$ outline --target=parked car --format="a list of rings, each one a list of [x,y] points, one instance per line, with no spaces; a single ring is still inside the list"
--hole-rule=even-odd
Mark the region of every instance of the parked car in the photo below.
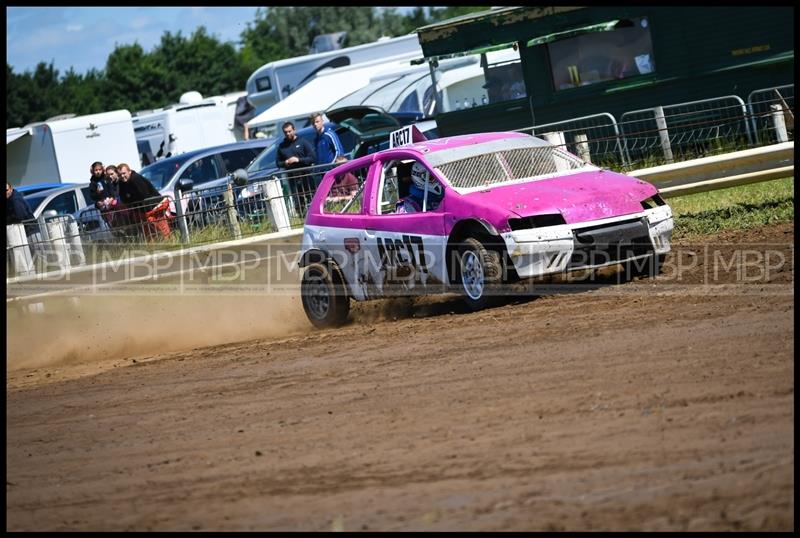
[[[58,215],[74,215],[82,208],[93,205],[89,192],[89,182],[78,184],[61,184],[55,187],[39,189],[32,193],[25,193],[25,199],[36,218],[48,211],[54,211]]]
[[[262,139],[255,139],[250,141],[227,144],[191,151],[161,160],[141,169],[140,174],[149,180],[160,193],[171,199],[170,213],[175,215],[174,197],[175,189],[180,182],[182,194],[181,201],[183,213],[190,215],[190,226],[199,227],[208,224],[208,209],[219,204],[222,196],[222,191],[227,185],[229,175],[234,171],[248,166],[253,159],[269,145],[270,141]]]
[[[89,192],[90,182],[77,184],[58,184],[58,186],[39,189],[32,193],[26,195],[25,199],[32,211],[35,218],[68,215],[74,217],[77,222],[82,238],[89,241],[106,241],[114,239],[110,229],[94,205]],[[39,241],[38,236],[33,241]]]
[[[357,112],[356,107],[350,107],[344,111],[327,111],[326,114],[331,121],[325,124],[326,128],[334,130],[339,138],[346,155],[349,159],[368,154],[373,147],[388,139],[388,134],[402,126],[395,118],[377,109],[362,107]],[[283,138],[275,140],[246,168],[248,183],[267,179],[274,175],[281,173],[285,170],[276,166],[276,159],[278,148]],[[315,127],[311,126],[296,130],[297,137],[307,140],[313,145],[316,132]]]
[[[349,160],[373,153],[389,146],[389,134],[401,127],[401,122],[396,118],[379,107],[369,106],[354,106],[325,111],[326,115],[331,121],[324,125],[333,129],[339,137],[346,156]],[[248,187],[241,191],[240,198],[246,206],[254,208],[264,206],[258,198],[263,197],[263,182],[276,176],[283,177],[285,170],[276,166],[276,159],[278,147],[283,138],[275,141],[256,158],[247,169],[240,173],[243,178],[246,174]],[[427,120],[416,125],[428,139],[437,138],[438,134],[435,120]],[[297,136],[306,139],[313,145],[316,132],[313,126],[297,130]],[[314,172],[325,172],[327,167],[315,167]],[[284,187],[284,191],[288,193],[288,188]]]
[[[622,264],[630,274],[655,273],[669,249],[673,225],[672,212],[653,185],[632,177],[598,168],[543,140],[522,133],[502,132],[448,137],[399,146],[348,162],[326,173],[309,206],[303,233],[300,265],[303,270],[301,285],[302,304],[310,322],[319,328],[343,323],[348,315],[350,299],[361,301],[389,296],[457,292],[473,310],[482,308],[511,284],[542,276]],[[335,186],[350,174],[357,178],[359,187],[343,197]]]
[[[73,183],[39,183],[35,184],[24,185],[18,186],[13,189],[18,191],[25,196],[52,189],[66,187],[76,185]]]
[[[269,141],[262,139],[256,139],[248,141],[222,145],[191,151],[172,157],[164,159],[143,168],[139,173],[150,181],[157,190],[166,196],[173,197],[175,188],[182,179],[187,188],[202,188],[217,180],[226,181],[228,174],[239,168],[246,168],[254,158],[270,145]]]

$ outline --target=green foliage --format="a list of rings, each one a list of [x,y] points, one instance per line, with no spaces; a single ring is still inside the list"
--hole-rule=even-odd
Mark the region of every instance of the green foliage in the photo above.
[[[346,47],[374,41],[383,36],[394,37],[407,34],[423,26],[449,18],[484,10],[489,7],[473,7],[416,8],[406,16],[393,7],[383,8],[356,6],[260,7],[240,36],[239,51],[231,42],[221,43],[201,26],[188,37],[166,31],[152,51],[145,51],[140,44],[118,45],[108,58],[104,69],[80,74],[70,70],[61,76],[52,64],[40,63],[33,72],[15,73],[7,62],[7,127],[21,126],[65,113],[90,114],[119,109],[135,111],[163,106],[177,101],[182,93],[195,89],[204,95],[215,95],[241,90],[252,72],[266,62],[307,54],[314,37],[320,34],[347,31]]]
[[[409,19],[400,15],[395,8],[384,9],[380,12],[373,8],[366,8],[362,6],[343,6],[332,9],[328,6],[310,6],[308,7],[271,7],[257,10],[255,21],[242,32],[243,51],[246,55],[245,62],[252,70],[268,62],[307,54],[315,36],[328,33],[343,31],[347,32],[345,46],[352,46],[374,41],[383,36],[398,36],[412,31],[420,19],[419,10],[415,11]]]

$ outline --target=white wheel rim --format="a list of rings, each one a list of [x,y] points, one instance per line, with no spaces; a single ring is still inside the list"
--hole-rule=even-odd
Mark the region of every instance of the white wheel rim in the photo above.
[[[477,254],[473,251],[467,251],[462,258],[462,283],[465,293],[473,300],[477,300],[482,297],[484,289],[484,274],[482,264]]]

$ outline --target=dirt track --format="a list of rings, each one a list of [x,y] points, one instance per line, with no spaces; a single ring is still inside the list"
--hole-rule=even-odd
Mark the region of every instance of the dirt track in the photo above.
[[[704,238],[698,263],[676,279],[665,276],[571,294],[551,295],[468,314],[457,300],[447,298],[358,304],[351,324],[338,330],[311,331],[295,302],[280,305],[280,316],[246,311],[247,326],[239,335],[252,337],[260,319],[282,320],[259,339],[167,353],[99,359],[70,352],[69,359],[20,365],[7,356],[7,530],[794,530],[794,362],[793,223]],[[787,262],[758,277],[756,263],[748,275],[737,262],[716,273],[712,251],[729,255],[746,242],[782,255]],[[190,337],[203,338],[199,326]]]

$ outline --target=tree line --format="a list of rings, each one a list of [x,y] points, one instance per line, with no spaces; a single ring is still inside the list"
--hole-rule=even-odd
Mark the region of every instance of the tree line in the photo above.
[[[195,90],[206,96],[242,91],[250,74],[265,63],[306,54],[315,35],[341,31],[347,31],[346,47],[372,42],[383,36],[395,37],[406,34],[422,26],[471,12],[489,9],[485,7],[450,7],[429,9],[419,7],[407,14],[401,14],[395,8],[381,9],[363,6],[322,7],[260,7],[240,35],[241,45],[238,50],[232,42],[221,42],[200,26],[189,37],[167,31],[152,50],[146,52],[138,43],[117,46],[108,58],[104,69],[92,69],[80,75],[71,68],[62,76],[52,63],[40,62],[32,72],[15,73],[7,62],[7,127],[21,126],[65,113],[84,115],[119,109],[135,111],[160,107],[177,101],[184,92]]]

